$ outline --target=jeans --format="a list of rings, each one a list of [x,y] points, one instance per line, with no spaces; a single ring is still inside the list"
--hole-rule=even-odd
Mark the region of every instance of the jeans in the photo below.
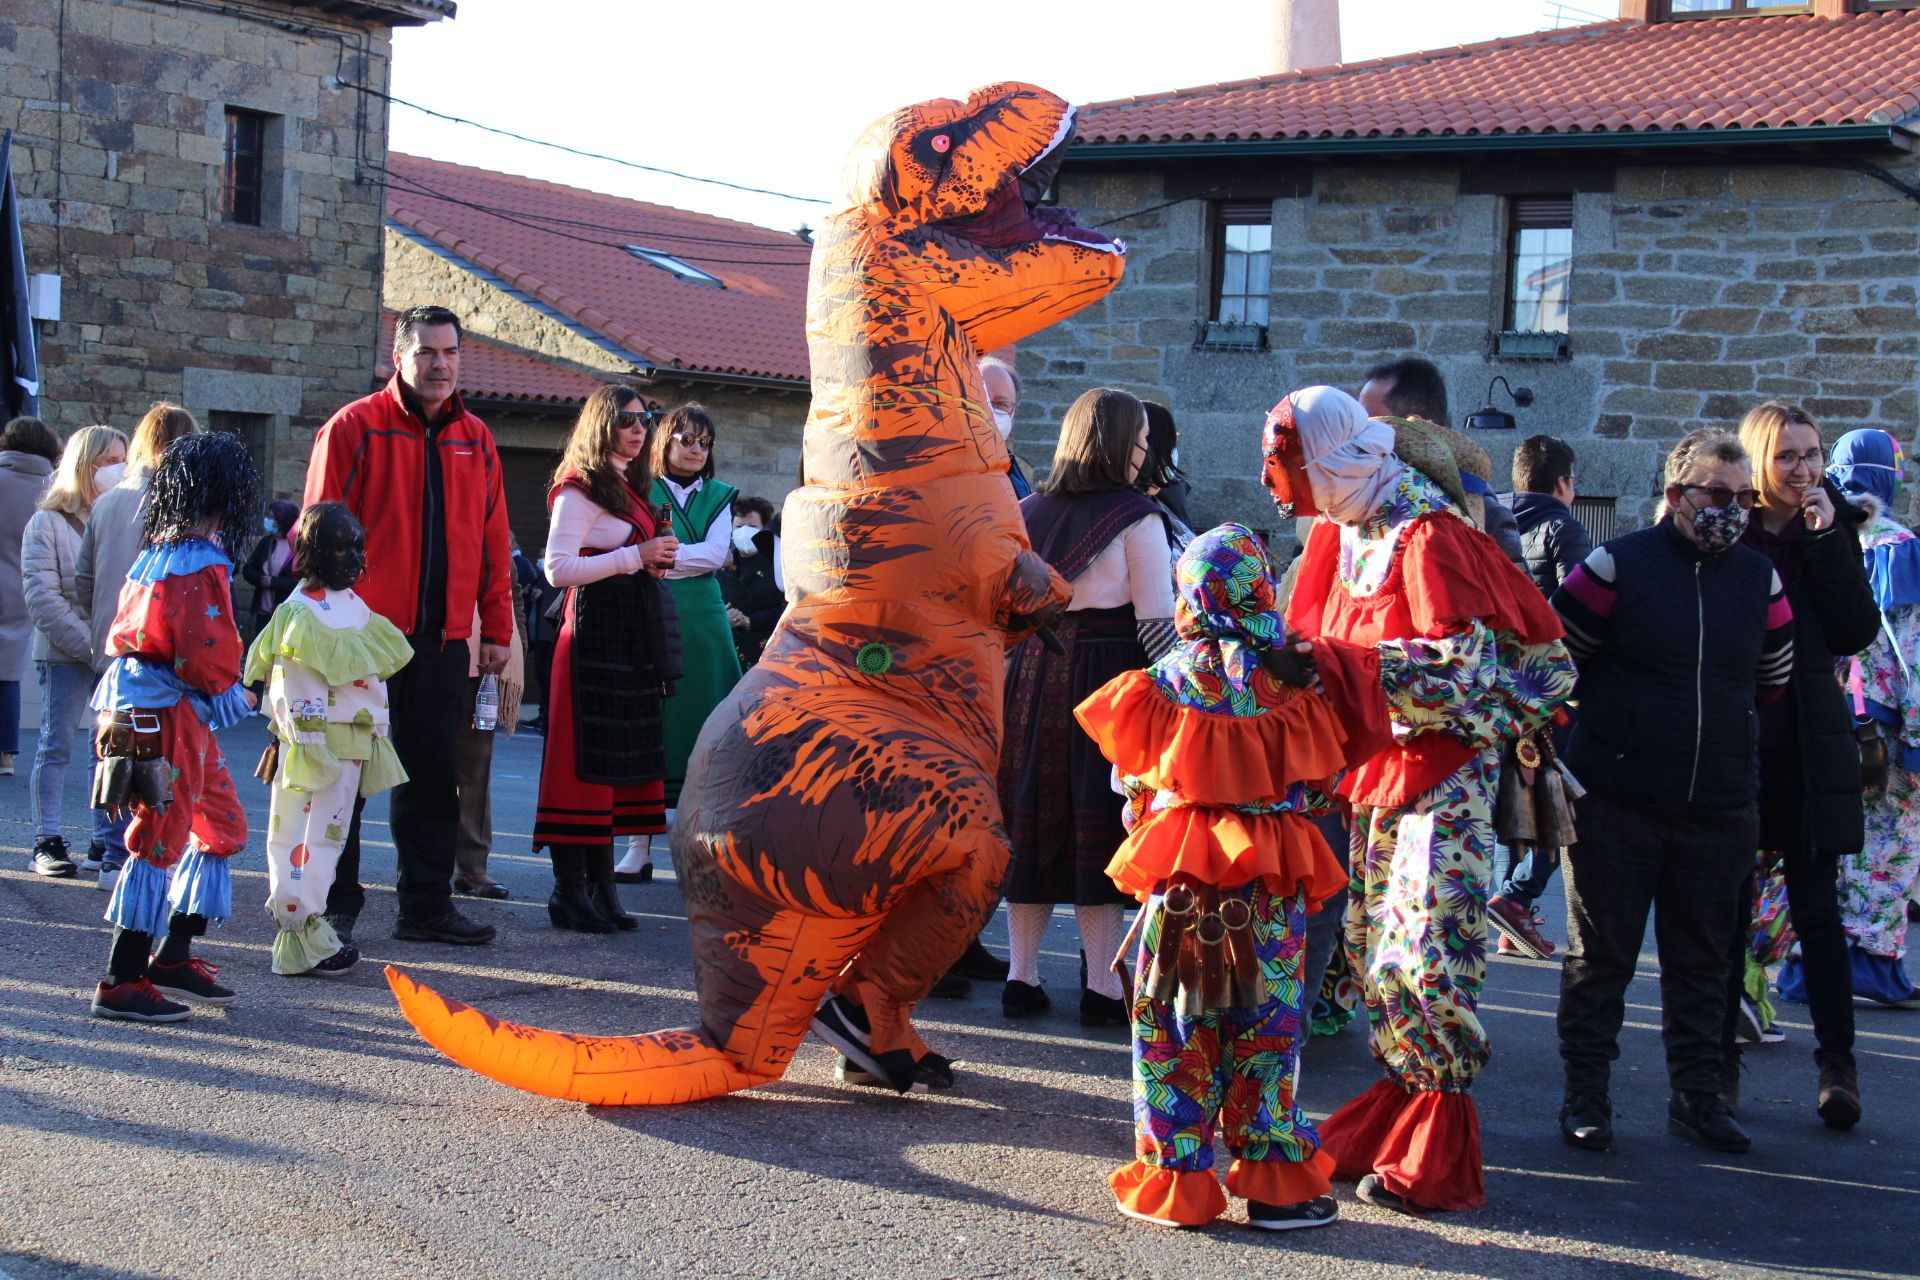
[[[21,708],[20,681],[0,681],[0,754],[13,755],[19,752],[19,731]]]
[[[1531,907],[1545,892],[1559,861],[1558,849],[1550,852],[1530,846],[1526,855],[1515,861],[1512,847],[1503,842],[1495,842],[1492,864],[1492,894]]]
[[[1653,913],[1659,960],[1663,1039],[1671,1088],[1681,1094],[1717,1090],[1722,1076],[1721,1027],[1726,1015],[1729,937],[1742,915],[1741,884],[1751,871],[1759,820],[1756,811],[1654,813],[1595,791],[1581,801],[1582,840],[1565,853],[1570,935],[1562,972],[1557,1027],[1568,1092],[1606,1093],[1625,1012],[1625,996],[1634,976],[1649,912]]]
[[[31,789],[36,838],[57,836],[61,833],[64,785],[77,734],[83,737],[91,757],[91,712],[87,704],[95,685],[95,675],[87,664],[36,662],[42,703],[39,739],[33,765]],[[103,810],[93,810],[91,841],[107,847],[114,855],[107,860],[116,865],[124,859],[123,825],[111,822]]]
[[[1342,939],[1348,890],[1344,888],[1332,898],[1320,904],[1318,910],[1307,918],[1307,941],[1300,973],[1306,1017],[1311,1020],[1314,1006],[1333,956]],[[1350,836],[1343,818],[1338,814],[1330,814],[1313,820],[1342,866],[1350,866]]]
[[[414,922],[432,921],[452,910],[451,883],[455,868],[459,818],[458,769],[460,729],[473,715],[467,676],[470,655],[464,639],[438,648],[418,637],[409,637],[414,654],[408,664],[387,681],[391,742],[410,779],[391,791],[389,824],[396,852],[396,894],[399,918]],[[359,879],[363,799],[358,801],[327,902],[328,914],[357,918],[364,906],[365,893]]]

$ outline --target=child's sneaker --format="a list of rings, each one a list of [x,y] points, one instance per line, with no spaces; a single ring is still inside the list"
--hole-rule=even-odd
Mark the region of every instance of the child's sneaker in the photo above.
[[[356,947],[350,944],[343,944],[337,952],[317,963],[308,973],[315,976],[330,977],[344,976],[358,963],[361,957]]]
[[[76,867],[70,858],[63,838],[56,835],[38,837],[35,842],[32,857],[32,870],[39,875],[51,878],[70,878],[76,874]]]
[[[166,995],[212,1005],[229,1005],[235,997],[234,991],[216,982],[217,967],[200,958],[191,958],[177,965],[167,965],[154,961],[149,964],[149,978],[153,986]]]
[[[96,841],[90,843],[84,856],[79,865],[82,870],[97,872],[103,867],[106,847],[103,843]]]
[[[111,986],[104,979],[98,983],[91,1005],[92,1015],[103,1019],[161,1023],[183,1021],[193,1016],[187,1006],[165,999],[147,978]]]
[[[1330,1225],[1338,1219],[1338,1203],[1332,1195],[1323,1195],[1313,1199],[1289,1205],[1277,1206],[1255,1201],[1248,1201],[1248,1226],[1258,1229],[1275,1231],[1310,1228]]]

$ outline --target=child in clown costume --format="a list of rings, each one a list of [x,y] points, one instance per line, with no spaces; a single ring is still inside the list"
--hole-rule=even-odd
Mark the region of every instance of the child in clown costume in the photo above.
[[[357,797],[370,796],[407,780],[390,741],[385,680],[406,664],[412,652],[404,636],[351,590],[365,568],[364,530],[343,504],[328,502],[308,506],[299,520],[295,552],[303,580],[255,640],[247,661],[246,680],[266,683],[266,707],[277,744],[267,842],[269,877],[267,908],[279,928],[272,948],[272,970],[281,975],[337,976],[350,970],[359,958],[357,949],[341,940],[323,912]]]
[[[169,446],[151,481],[143,509],[145,544],[129,571],[105,645],[109,661],[89,705],[101,715],[102,777],[132,774],[124,789],[97,782],[96,802],[114,815],[132,809],[125,840],[131,857],[108,902],[105,918],[114,926],[106,975],[93,993],[92,1014],[115,1021],[174,1022],[192,1015],[179,998],[217,1006],[231,1003],[235,992],[216,981],[216,967],[189,954],[192,940],[231,915],[230,858],[247,844],[246,817],[212,733],[251,715],[255,699],[239,682],[242,643],[232,615],[231,562],[223,540],[250,532],[259,474],[238,437],[212,433],[187,436]]]
[[[1243,526],[1228,523],[1197,537],[1177,564],[1176,646],[1151,667],[1118,676],[1079,705],[1075,715],[1109,760],[1129,796],[1130,834],[1106,870],[1117,886],[1142,900],[1144,933],[1132,1002],[1136,1160],[1109,1176],[1122,1213],[1167,1226],[1201,1227],[1225,1211],[1226,1198],[1212,1170],[1216,1129],[1235,1157],[1225,1191],[1248,1200],[1248,1224],[1273,1231],[1327,1225],[1338,1216],[1318,1135],[1293,1098],[1308,994],[1301,982],[1308,910],[1343,887],[1346,871],[1308,819],[1331,808],[1334,777],[1390,741],[1373,653],[1332,643],[1287,646],[1278,605],[1278,571],[1261,540]]]

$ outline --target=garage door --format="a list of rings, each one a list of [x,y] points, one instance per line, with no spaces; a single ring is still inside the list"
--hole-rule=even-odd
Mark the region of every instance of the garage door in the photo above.
[[[503,447],[499,450],[510,525],[529,559],[539,559],[545,543],[547,527],[546,491],[550,477],[560,458],[559,452],[536,449]]]

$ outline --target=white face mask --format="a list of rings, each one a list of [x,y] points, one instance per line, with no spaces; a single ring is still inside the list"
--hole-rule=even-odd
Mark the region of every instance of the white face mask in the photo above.
[[[740,525],[733,530],[732,540],[736,553],[744,557],[756,554],[755,535],[760,531],[750,525]]]
[[[992,409],[992,414],[998,433],[1003,441],[1009,437],[1014,423],[1014,416],[1012,412],[996,409]]]
[[[117,486],[124,480],[126,472],[126,463],[117,463],[97,468],[94,474],[97,488],[102,493]]]

